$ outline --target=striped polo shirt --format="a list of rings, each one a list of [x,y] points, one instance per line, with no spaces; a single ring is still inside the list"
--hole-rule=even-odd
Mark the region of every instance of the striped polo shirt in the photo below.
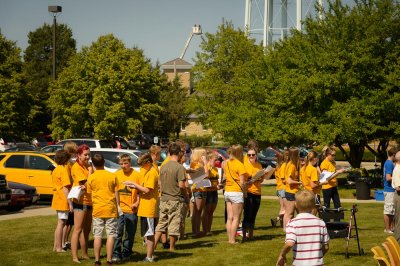
[[[329,236],[324,221],[309,213],[301,213],[289,221],[286,227],[286,242],[294,242],[293,251],[293,265],[324,265],[323,258],[322,245],[329,243]]]

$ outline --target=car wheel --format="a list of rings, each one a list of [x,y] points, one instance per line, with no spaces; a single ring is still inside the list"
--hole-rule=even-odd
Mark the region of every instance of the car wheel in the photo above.
[[[13,206],[11,207],[6,207],[6,210],[9,212],[15,212],[19,211],[23,209],[23,207],[19,206]]]

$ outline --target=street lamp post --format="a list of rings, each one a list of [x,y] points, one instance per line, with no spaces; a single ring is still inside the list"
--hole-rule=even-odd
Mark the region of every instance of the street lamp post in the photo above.
[[[187,41],[180,57],[180,59],[183,59],[184,56],[188,47],[193,36],[194,35],[200,35],[202,34],[202,30],[200,25],[195,25],[192,27],[192,31],[190,33],[189,37]]]
[[[57,79],[56,78],[56,18],[57,14],[62,12],[62,7],[60,6],[48,6],[48,12],[54,13],[53,14],[53,34],[52,61],[52,72],[53,80]]]

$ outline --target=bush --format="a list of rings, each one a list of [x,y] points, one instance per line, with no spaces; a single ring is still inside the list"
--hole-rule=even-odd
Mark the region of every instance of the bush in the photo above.
[[[193,135],[194,136],[190,136],[182,137],[182,141],[183,140],[189,144],[192,148],[197,147],[207,146],[211,146],[212,144],[212,136],[210,135],[201,136]]]

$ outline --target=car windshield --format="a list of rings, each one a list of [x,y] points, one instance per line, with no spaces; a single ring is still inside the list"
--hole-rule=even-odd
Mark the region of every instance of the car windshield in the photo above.
[[[105,163],[104,166],[111,169],[115,169],[119,170],[121,167],[120,165],[113,162],[109,160],[105,159]]]

